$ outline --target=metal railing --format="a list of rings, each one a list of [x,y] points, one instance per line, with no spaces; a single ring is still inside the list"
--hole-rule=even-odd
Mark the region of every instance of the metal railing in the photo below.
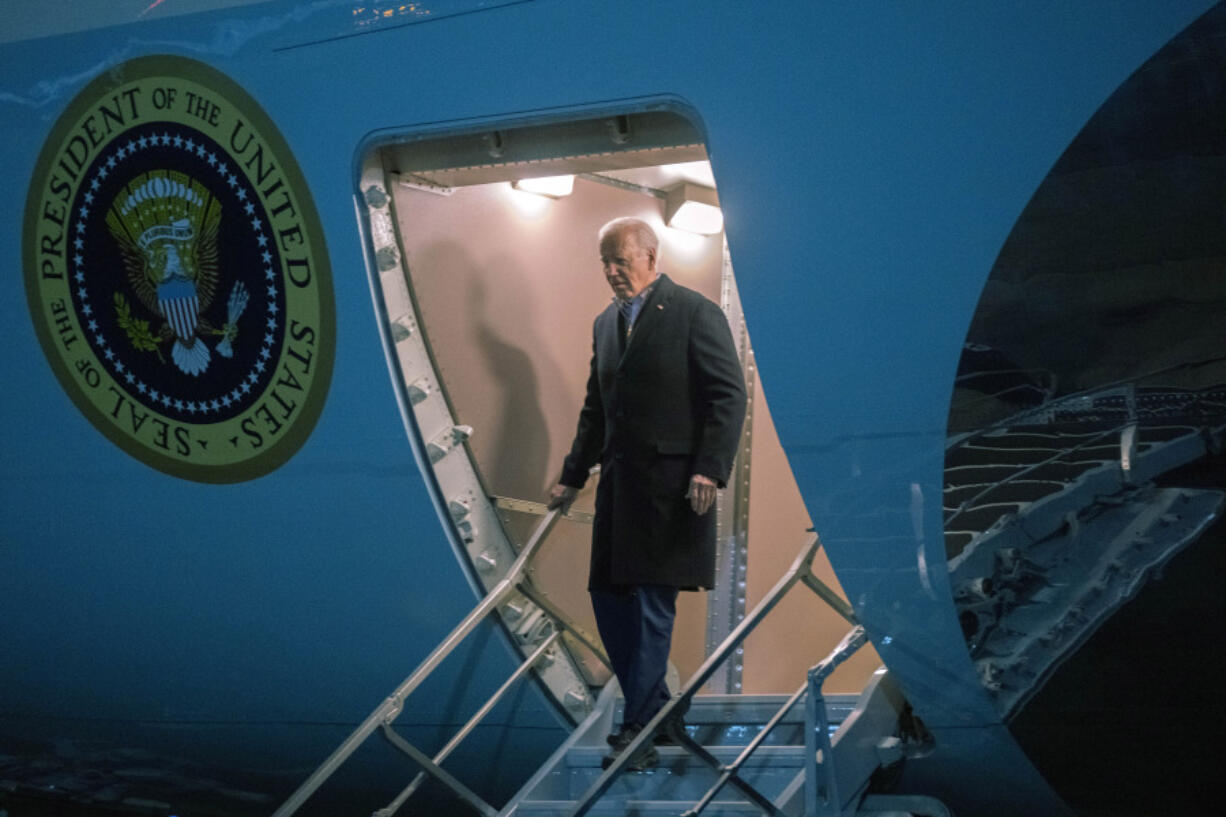
[[[800,698],[806,696],[806,802],[807,814],[838,814],[839,803],[834,774],[832,748],[821,687],[833,669],[868,641],[850,606],[813,573],[811,564],[821,544],[814,532],[787,572],[703,664],[677,696],[659,711],[573,806],[572,817],[584,816],[627,768],[630,759],[660,728],[667,728],[676,743],[717,772],[718,780],[686,815],[697,816],[727,784],[735,786],[745,798],[773,817],[783,817],[779,808],[738,774],[741,767]],[[346,739],[276,811],[272,817],[290,817],[375,731],[422,768],[419,774],[385,807],[375,812],[376,817],[392,817],[430,775],[485,817],[496,817],[500,812],[440,765],[518,681],[529,673],[567,631],[608,667],[609,662],[601,647],[526,581],[526,569],[561,514],[555,509],[544,516],[508,573],[395,690]],[[677,726],[696,693],[798,582],[805,585],[854,628],[830,656],[809,671],[806,683],[790,698],[732,763],[725,765]],[[403,710],[407,698],[486,617],[497,609],[516,591],[535,603],[553,624],[552,631],[446,745],[431,757],[407,741],[392,725]]]
[[[495,706],[504,695],[540,661],[566,630],[608,667],[609,662],[601,647],[526,582],[527,567],[560,516],[559,510],[547,512],[506,575],[405,680],[387,697],[274,813],[273,817],[289,817],[377,730],[390,744],[411,758],[423,769],[388,806],[375,813],[381,817],[391,817],[419,787],[427,774],[436,778],[485,817],[495,817],[498,811],[440,765]],[[407,697],[493,612],[517,591],[536,603],[553,622],[552,630],[511,676],[443,748],[431,757],[410,743],[394,730],[393,723],[402,712]]]
[[[739,776],[739,769],[801,696],[809,691],[810,709],[820,698],[821,685],[832,670],[867,641],[862,628],[858,626],[852,608],[812,572],[812,561],[822,544],[815,532],[787,571],[770,591],[708,658],[681,690],[642,729],[575,804],[568,817],[581,817],[589,812],[623,772],[631,760],[659,729],[665,728],[676,743],[718,773],[717,783],[685,815],[691,817],[700,813],[726,785],[731,784],[748,800],[770,817],[782,817],[783,813],[772,801]],[[856,626],[835,652],[811,671],[805,685],[776,713],[759,734],[731,764],[725,765],[677,726],[697,692],[714,674],[721,665],[797,583],[803,583],[847,621]],[[813,741],[812,751],[807,751],[806,766],[814,766],[812,779],[817,780],[817,748],[824,748],[823,765],[825,772],[827,799],[834,797],[832,754],[824,704],[820,714],[822,737],[815,736],[816,722],[807,724],[807,743]],[[813,789],[816,799],[819,786],[815,783]]]

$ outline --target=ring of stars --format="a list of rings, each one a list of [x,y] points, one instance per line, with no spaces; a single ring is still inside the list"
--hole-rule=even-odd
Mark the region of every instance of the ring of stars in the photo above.
[[[117,147],[101,164],[91,181],[73,225],[75,229],[73,267],[81,315],[88,319],[86,326],[100,355],[106,359],[117,376],[133,391],[147,398],[149,402],[190,415],[200,415],[206,420],[240,402],[256,387],[269,369],[277,328],[277,276],[272,265],[273,258],[267,247],[268,241],[263,222],[255,216],[256,209],[242,180],[225,162],[203,144],[177,133],[163,132],[159,134],[141,136]],[[260,258],[267,287],[267,330],[263,336],[259,355],[255,363],[238,384],[228,391],[208,399],[188,401],[162,392],[139,379],[122,361],[103,333],[94,313],[85,284],[84,236],[87,229],[86,221],[94,204],[95,194],[104,180],[127,160],[154,146],[171,147],[184,151],[205,161],[243,204],[246,221],[262,251]]]

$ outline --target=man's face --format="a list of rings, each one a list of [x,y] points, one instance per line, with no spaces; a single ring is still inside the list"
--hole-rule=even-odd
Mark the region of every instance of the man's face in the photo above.
[[[639,247],[633,235],[625,231],[608,234],[600,245],[601,261],[605,277],[617,297],[624,299],[632,298],[645,288],[655,277],[655,251],[645,251]]]

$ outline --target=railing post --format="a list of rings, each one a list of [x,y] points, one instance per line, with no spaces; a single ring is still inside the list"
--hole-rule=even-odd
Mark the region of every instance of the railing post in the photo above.
[[[808,694],[806,700],[805,817],[838,817],[842,806],[833,759],[833,747],[829,732],[829,722],[822,688],[826,679],[845,661],[868,641],[864,626],[856,625],[823,661],[808,671]],[[822,767],[819,779],[818,764]]]
[[[807,692],[805,702],[805,757],[804,766],[805,782],[804,813],[805,817],[817,817],[820,795],[818,781],[818,715],[816,709],[820,691],[820,684],[816,681],[814,669],[810,669],[807,675]]]

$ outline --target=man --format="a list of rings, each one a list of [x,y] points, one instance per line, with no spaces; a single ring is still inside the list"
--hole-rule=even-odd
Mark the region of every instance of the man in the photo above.
[[[637,219],[621,218],[608,223],[599,231],[600,260],[615,301],[595,319],[591,369],[577,431],[558,484],[551,491],[549,507],[568,508],[596,462],[601,464],[591,551],[589,587],[598,628],[626,700],[622,730],[608,739],[617,755],[670,698],[665,679],[678,589],[712,588],[715,569],[715,514],[711,511],[717,491],[728,479],[744,420],[746,393],[735,349],[723,311],[706,298],[658,273],[658,239],[649,225]],[[630,768],[641,769],[658,763],[658,753],[649,742],[630,762]]]

